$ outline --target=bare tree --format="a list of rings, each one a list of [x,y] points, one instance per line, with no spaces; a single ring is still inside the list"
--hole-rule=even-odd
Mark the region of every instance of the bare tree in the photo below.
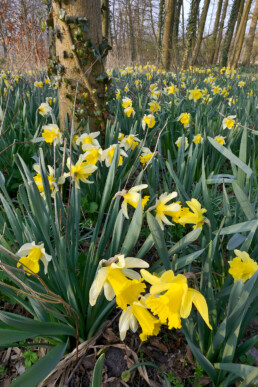
[[[258,0],[256,0],[255,7],[253,11],[253,13],[250,27],[248,35],[246,39],[245,50],[244,57],[242,63],[245,65],[250,65],[250,61],[253,45],[255,36],[255,32],[258,18]]]

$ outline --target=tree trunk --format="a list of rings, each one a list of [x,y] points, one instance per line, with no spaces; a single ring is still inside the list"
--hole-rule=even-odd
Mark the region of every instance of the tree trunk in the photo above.
[[[158,53],[158,62],[159,64],[161,59],[162,43],[162,34],[164,18],[164,10],[165,0],[160,0],[159,7],[159,13],[158,26],[157,35]]]
[[[214,58],[215,54],[216,44],[218,32],[219,24],[220,17],[222,8],[223,0],[219,0],[217,9],[215,21],[214,25],[214,29],[212,34],[211,43],[211,48],[210,63],[213,63]]]
[[[228,59],[228,55],[230,46],[234,31],[234,29],[236,22],[240,5],[240,0],[234,0],[232,7],[227,30],[224,38],[221,55],[221,65],[223,66],[227,66]]]
[[[203,9],[199,25],[197,38],[193,52],[191,60],[191,64],[193,65],[196,63],[198,55],[199,55],[201,44],[203,36],[204,29],[208,11],[210,3],[210,0],[205,0]]]
[[[108,40],[109,30],[109,19],[110,15],[109,0],[102,0],[102,36],[107,40]]]
[[[223,32],[225,19],[226,15],[226,13],[228,5],[228,0],[225,0],[222,12],[222,15],[219,27],[218,37],[216,43],[216,48],[213,60],[213,62],[211,63],[216,64],[217,62],[220,50],[220,47],[222,39]]]
[[[192,45],[194,38],[196,34],[197,22],[198,15],[199,5],[200,0],[191,0],[191,8],[188,23],[187,29],[185,46],[183,58],[182,63],[182,68],[186,68],[188,64],[188,60]]]
[[[59,96],[59,109],[60,127],[63,131],[68,129],[66,123],[68,116],[69,128],[74,116],[74,123],[76,129],[82,119],[89,120],[91,131],[105,128],[105,119],[107,115],[105,99],[105,86],[108,82],[107,74],[104,71],[103,59],[107,54],[109,46],[102,41],[101,20],[101,4],[100,0],[67,0],[62,2],[55,0],[53,3],[53,12],[56,37],[56,61],[52,61],[49,70],[56,74],[60,77]]]
[[[172,46],[171,31],[173,31],[173,26],[175,11],[175,0],[167,0],[165,15],[164,30],[162,42],[162,58],[163,66],[167,71],[169,67],[169,53],[171,49]]]
[[[173,37],[175,50],[176,56],[175,54],[176,60],[176,64],[178,64],[179,53],[178,46],[179,31],[180,19],[181,10],[183,2],[183,0],[178,0],[177,2],[175,16],[174,24]]]
[[[253,45],[255,36],[255,32],[258,18],[258,0],[256,0],[255,8],[254,9],[250,27],[248,35],[246,39],[245,50],[243,61],[243,63],[242,64],[246,66],[250,65],[250,61]]]
[[[135,39],[133,25],[133,21],[131,5],[131,0],[127,0],[128,13],[129,25],[129,33],[130,51],[130,58],[132,63],[134,62],[136,58]]]
[[[233,50],[232,57],[230,63],[229,62],[230,67],[235,68],[237,65],[241,52],[244,40],[245,32],[251,5],[252,1],[253,0],[247,0],[242,16],[241,21],[237,35],[235,41],[235,47],[234,45]]]

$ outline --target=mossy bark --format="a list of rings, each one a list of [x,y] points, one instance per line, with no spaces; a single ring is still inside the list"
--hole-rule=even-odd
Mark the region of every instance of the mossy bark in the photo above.
[[[89,120],[91,131],[100,130],[105,128],[105,121],[107,116],[105,92],[105,86],[109,82],[107,75],[104,71],[103,59],[106,55],[109,48],[105,40],[102,39],[101,20],[101,0],[70,0],[62,1],[52,0],[53,10],[54,25],[56,37],[56,58],[49,63],[49,71],[56,74],[60,78],[59,95],[59,110],[60,128],[64,131],[70,128],[72,121],[74,124],[75,130],[83,118],[86,122]]]
[[[216,42],[216,47],[214,56],[212,64],[216,64],[219,56],[220,51],[220,47],[222,39],[223,32],[225,20],[228,4],[228,0],[225,0],[223,7],[222,14],[219,26],[218,36]]]
[[[167,71],[169,68],[169,57],[170,51],[172,47],[172,35],[173,27],[175,12],[175,5],[176,1],[174,0],[167,0],[166,8],[165,13],[164,29],[162,43],[162,60],[163,66]]]
[[[190,12],[187,29],[185,46],[183,58],[182,63],[182,68],[186,68],[188,64],[188,61],[193,42],[196,35],[197,27],[197,22],[199,10],[199,6],[200,0],[191,0],[191,7]]]
[[[222,8],[223,0],[219,0],[217,8],[216,16],[214,24],[214,27],[211,40],[211,50],[210,59],[210,63],[213,63],[214,58],[215,54],[217,37],[218,33],[219,26],[219,22]]]

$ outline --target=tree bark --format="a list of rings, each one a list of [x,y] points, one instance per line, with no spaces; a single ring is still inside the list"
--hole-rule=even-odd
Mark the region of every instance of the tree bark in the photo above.
[[[253,0],[247,0],[242,16],[241,21],[237,35],[236,34],[235,44],[233,48],[232,53],[231,61],[229,62],[229,66],[233,68],[235,68],[237,65],[241,52],[244,40],[245,32],[251,5],[252,1]]]
[[[102,34],[105,39],[108,40],[109,30],[109,19],[110,15],[109,0],[102,0]]]
[[[53,9],[54,23],[56,35],[56,59],[50,63],[49,70],[57,74],[60,78],[59,95],[59,108],[60,128],[64,131],[68,129],[66,123],[68,118],[69,126],[74,121],[75,128],[78,126],[82,119],[89,120],[91,131],[105,128],[105,119],[107,115],[105,99],[105,84],[109,83],[107,75],[104,71],[103,59],[106,55],[109,47],[102,42],[101,19],[101,5],[100,0],[79,0],[75,1],[71,0],[61,2],[57,0],[53,2]]]
[[[157,36],[158,54],[158,62],[159,64],[161,59],[162,43],[162,34],[164,17],[164,10],[165,0],[160,0],[159,5],[159,14],[158,25]]]
[[[216,45],[218,32],[219,26],[219,22],[222,8],[223,0],[219,0],[217,8],[216,16],[214,26],[214,28],[211,40],[211,48],[210,63],[213,63],[214,58],[215,54]]]
[[[258,0],[256,0],[255,8],[254,9],[250,27],[248,35],[246,39],[245,47],[245,51],[244,55],[243,62],[242,64],[246,66],[250,65],[250,61],[253,45],[254,43],[255,33],[258,17]]]
[[[132,63],[135,62],[136,57],[135,40],[133,25],[133,21],[131,5],[131,1],[129,0],[127,0],[128,13],[129,25],[129,33],[130,51],[130,58]]]
[[[219,26],[218,37],[216,43],[216,47],[214,56],[212,64],[216,64],[217,62],[220,50],[220,47],[222,39],[223,32],[225,19],[226,15],[227,8],[228,6],[228,0],[225,0],[223,7],[221,20]]]
[[[199,5],[200,0],[192,0],[191,3],[191,8],[188,23],[187,29],[185,46],[183,58],[182,63],[182,68],[186,68],[188,64],[189,55],[191,50],[193,41],[196,34]]]
[[[176,60],[176,64],[178,64],[179,55],[178,44],[179,33],[180,17],[183,0],[178,0],[177,3],[176,7],[174,24],[173,37],[175,50],[176,56],[175,54]]]
[[[221,54],[221,65],[223,66],[227,66],[228,59],[228,55],[230,46],[234,31],[234,29],[236,22],[240,5],[240,0],[234,0],[232,7],[227,30],[224,39]]]
[[[196,62],[199,54],[202,41],[205,24],[209,7],[210,3],[210,0],[205,0],[203,9],[199,25],[197,38],[193,52],[191,60],[191,64],[194,65]]]
[[[167,71],[169,68],[169,53],[172,47],[172,36],[171,31],[173,31],[173,26],[175,11],[175,0],[167,0],[166,10],[165,15],[164,30],[162,42],[162,58],[163,66]]]

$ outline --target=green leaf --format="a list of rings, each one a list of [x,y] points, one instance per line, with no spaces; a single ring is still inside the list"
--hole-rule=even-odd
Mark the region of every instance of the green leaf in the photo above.
[[[58,345],[46,355],[42,358],[32,367],[27,370],[20,376],[12,382],[11,387],[36,387],[44,378],[48,376],[50,372],[54,369],[63,355],[67,346],[67,343],[62,343]]]
[[[8,329],[0,329],[0,345],[14,343],[19,341],[37,336],[37,333],[33,332],[23,331]]]
[[[201,228],[197,228],[186,235],[177,242],[173,247],[169,249],[169,256],[170,256],[181,250],[188,245],[198,239],[198,238],[202,231]]]
[[[220,235],[226,235],[234,233],[239,233],[247,231],[251,231],[253,228],[258,227],[258,221],[257,219],[253,219],[255,220],[252,220],[236,224],[223,228],[220,232]],[[215,233],[213,234],[217,234],[219,231],[217,230],[213,232]]]
[[[229,150],[212,138],[208,136],[209,137],[207,137],[209,141],[217,150],[234,164],[238,166],[240,168],[250,177],[253,173],[252,169],[249,167],[244,163],[236,156]]]
[[[235,181],[232,181],[232,186],[237,199],[242,209],[248,220],[251,220],[255,218],[256,217],[255,212],[245,193]]]
[[[256,374],[258,378],[258,369],[255,367],[247,365],[230,363],[215,363],[214,366],[218,369],[227,371],[233,373],[242,378],[245,378],[255,370],[256,370]]]
[[[140,233],[142,224],[143,214],[142,208],[142,204],[141,199],[138,204],[136,209],[129,227],[128,231],[121,249],[121,254],[123,254],[128,257],[130,253],[136,244],[138,240]]]
[[[180,258],[176,260],[175,265],[175,270],[178,270],[185,267],[191,263],[198,257],[202,254],[205,249],[202,249],[198,251],[185,256]]]
[[[148,212],[147,215],[147,220],[156,248],[158,252],[159,256],[163,262],[165,269],[167,270],[171,269],[171,263],[169,258],[169,254],[167,249],[166,244],[164,237],[164,233],[161,229],[159,224],[156,219],[152,216],[150,212]]]
[[[46,336],[51,335],[63,335],[76,336],[76,331],[73,327],[59,323],[51,322],[42,322],[36,321],[26,317],[7,312],[0,311],[0,320],[8,325],[17,329],[29,330],[38,334],[38,335],[42,335]]]
[[[93,372],[93,376],[91,384],[92,387],[101,387],[102,384],[101,384],[103,368],[105,359],[105,354],[103,353],[98,359],[95,365]]]

